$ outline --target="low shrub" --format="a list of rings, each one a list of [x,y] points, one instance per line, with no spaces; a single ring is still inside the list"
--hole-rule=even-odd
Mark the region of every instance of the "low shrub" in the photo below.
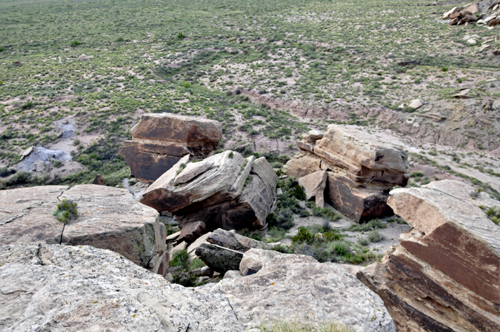
[[[77,210],[77,203],[64,199],[61,203],[57,205],[57,210],[53,212],[53,215],[60,221],[64,224],[68,224],[71,220],[76,220],[79,216],[79,214]]]

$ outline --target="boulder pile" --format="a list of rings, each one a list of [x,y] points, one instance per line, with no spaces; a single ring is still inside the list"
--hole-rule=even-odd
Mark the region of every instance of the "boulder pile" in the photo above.
[[[443,14],[443,20],[450,20],[449,25],[460,25],[472,23],[483,24],[493,27],[500,24],[500,11],[498,11],[500,5],[500,1],[494,0],[484,0],[478,3],[473,3],[463,6],[455,7]]]
[[[295,144],[302,150],[297,154],[284,166],[288,175],[299,179],[299,183],[304,186],[308,198],[315,196],[317,205],[321,205],[325,200],[342,213],[358,222],[391,214],[392,210],[386,203],[389,191],[395,186],[406,186],[408,178],[406,171],[408,166],[406,152],[401,149],[382,143],[375,137],[356,129],[332,124],[328,128],[325,134],[314,131],[304,135],[303,140]]]
[[[388,204],[413,227],[410,231],[400,236],[399,244],[392,252],[388,252],[382,261],[361,270],[357,275],[365,284],[380,295],[394,320],[399,331],[500,331],[500,281],[499,277],[500,265],[500,226],[491,221],[486,212],[490,209],[494,209],[499,203],[483,192],[479,192],[470,186],[458,181],[443,180],[418,188],[402,188],[391,191]]]
[[[0,191],[0,241],[3,245],[36,242],[42,242],[52,244],[65,244],[74,246],[91,245],[97,248],[109,249],[117,252],[136,264],[164,275],[168,269],[168,254],[166,250],[166,230],[164,225],[159,222],[159,213],[153,209],[136,202],[128,190],[96,185],[78,185],[71,188],[67,186],[45,186],[24,188]],[[78,219],[70,221],[67,225],[60,222],[53,214],[58,204],[65,199],[72,202],[77,203]]]
[[[154,181],[173,166],[184,156],[189,155],[196,159],[205,158],[217,147],[222,137],[222,125],[216,121],[172,114],[163,113],[161,114],[147,114],[142,116],[139,122],[131,129],[132,141],[124,141],[124,146],[120,152],[125,158],[131,170],[131,174],[142,181],[149,182]]]
[[[229,229],[252,229],[265,227],[267,215],[274,208],[277,198],[276,189],[278,178],[271,166],[264,157],[257,159],[253,156],[246,158],[234,151],[226,151],[197,162],[189,162],[190,156],[186,155],[152,184],[141,196],[140,202],[161,211],[171,213],[181,229],[190,223],[202,221],[208,230],[213,230],[218,228]]]

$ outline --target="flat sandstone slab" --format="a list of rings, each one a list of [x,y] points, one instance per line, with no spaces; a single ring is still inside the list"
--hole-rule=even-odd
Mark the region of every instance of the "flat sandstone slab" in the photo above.
[[[72,245],[90,245],[100,248],[108,249],[118,252],[140,266],[147,267],[152,258],[159,252],[165,251],[165,239],[166,233],[164,225],[160,225],[157,212],[153,209],[136,202],[128,190],[96,185],[79,185],[71,188],[64,186],[48,186],[24,188],[0,191],[0,222],[0,243],[7,244],[37,242],[60,243],[62,238],[62,243]],[[52,215],[63,198],[76,202],[80,217],[65,226]]]

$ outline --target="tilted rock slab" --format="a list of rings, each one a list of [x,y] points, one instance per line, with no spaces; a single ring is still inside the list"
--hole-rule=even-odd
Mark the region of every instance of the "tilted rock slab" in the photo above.
[[[234,332],[244,331],[243,325],[238,321],[227,298],[221,294],[208,292],[202,293],[197,290],[170,283],[164,278],[140,267],[114,252],[87,246],[75,247],[60,245],[50,245],[37,243],[6,246],[0,247],[0,330],[16,332],[33,331],[93,331],[97,332],[116,331],[208,331]]]
[[[265,263],[263,268],[256,273],[242,278],[232,279],[224,279],[216,284],[205,285],[196,289],[203,294],[220,294],[228,298],[235,314],[247,330],[261,327],[261,321],[270,326],[278,321],[295,322],[295,321],[320,323],[333,321],[342,323],[356,331],[362,332],[371,331],[396,331],[394,324],[381,299],[374,293],[367,288],[354,276],[346,272],[340,265],[332,263],[320,263],[309,256],[280,254]]]
[[[183,156],[188,155],[199,158],[206,158],[210,152],[216,149],[222,137],[222,125],[217,121],[166,113],[160,114],[147,114],[142,116],[139,123],[131,129],[132,141],[124,141],[124,147],[120,152],[125,158],[131,170],[132,175],[144,181],[154,181],[179,161]]]
[[[387,192],[396,185],[405,186],[409,177],[406,172],[408,165],[406,152],[400,149],[382,142],[376,137],[357,129],[331,124],[323,136],[313,132],[306,134],[301,142],[295,142],[301,151],[284,166],[288,175],[299,178],[299,182],[307,183],[312,173],[326,171],[328,175],[326,189],[329,195],[329,203],[335,208],[357,222],[367,220],[392,214],[392,210],[386,205]],[[321,197],[317,203],[321,205]]]
[[[180,227],[192,222],[202,221],[206,224],[208,229],[216,229],[220,227],[226,229],[261,228],[266,225],[266,217],[274,205],[277,198],[276,194],[277,176],[265,158],[255,159],[253,156],[245,159],[241,154],[233,151],[227,151],[210,157],[200,162],[189,162],[189,156],[185,156],[175,165],[154,182],[142,195],[140,202],[161,211],[167,211],[173,214]]]
[[[158,212],[153,209],[136,202],[128,190],[96,185],[78,185],[71,188],[67,186],[47,186],[24,188],[0,191],[0,244],[7,244],[25,243],[42,241],[49,244],[60,243],[71,245],[91,245],[98,248],[109,249],[121,254],[135,263],[144,267],[154,268],[156,264],[161,264],[159,258],[166,250],[166,230],[164,225],[160,224]],[[63,199],[78,203],[77,209],[80,217],[66,225],[58,221],[52,214]]]
[[[500,227],[491,221],[480,206],[487,209],[500,203],[484,193],[479,193],[472,187],[459,181],[445,180],[431,183],[420,188],[397,189],[392,191],[388,204],[413,227],[409,232],[401,235],[398,246],[392,253],[388,253],[381,264],[375,264],[357,273],[359,278],[381,296],[400,331],[500,331]]]

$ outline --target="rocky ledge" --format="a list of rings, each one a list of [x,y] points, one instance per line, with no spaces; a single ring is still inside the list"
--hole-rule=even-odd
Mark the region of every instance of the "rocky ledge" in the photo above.
[[[42,241],[49,244],[90,245],[98,248],[109,249],[119,253],[133,262],[141,266],[166,272],[166,267],[161,267],[162,263],[168,262],[168,258],[164,257],[166,253],[166,230],[164,225],[159,222],[159,213],[151,208],[136,202],[128,190],[96,185],[78,185],[71,188],[67,186],[43,186],[0,191],[0,241],[3,245],[36,242]],[[64,199],[77,203],[79,218],[65,225],[54,217],[53,213]]]
[[[458,181],[445,180],[431,183],[420,188],[397,189],[392,191],[388,204],[413,227],[409,232],[401,235],[398,246],[391,252],[387,253],[381,264],[377,263],[362,270],[357,275],[362,281],[381,296],[400,331],[500,331],[500,281],[499,277],[500,265],[500,227],[488,218],[485,211],[499,204],[488,195]]]
[[[261,322],[272,324],[281,319],[297,319],[303,322],[317,323],[334,321],[345,325],[356,331],[396,331],[392,320],[379,297],[341,267],[332,263],[322,264],[307,256],[281,254],[264,264],[263,268],[255,274],[244,278],[226,279],[217,284],[211,284],[196,288],[187,288],[167,282],[163,277],[151,273],[113,252],[88,246],[76,247],[35,243],[0,247],[0,330],[18,331],[39,330],[66,331],[164,331],[260,331]]]

